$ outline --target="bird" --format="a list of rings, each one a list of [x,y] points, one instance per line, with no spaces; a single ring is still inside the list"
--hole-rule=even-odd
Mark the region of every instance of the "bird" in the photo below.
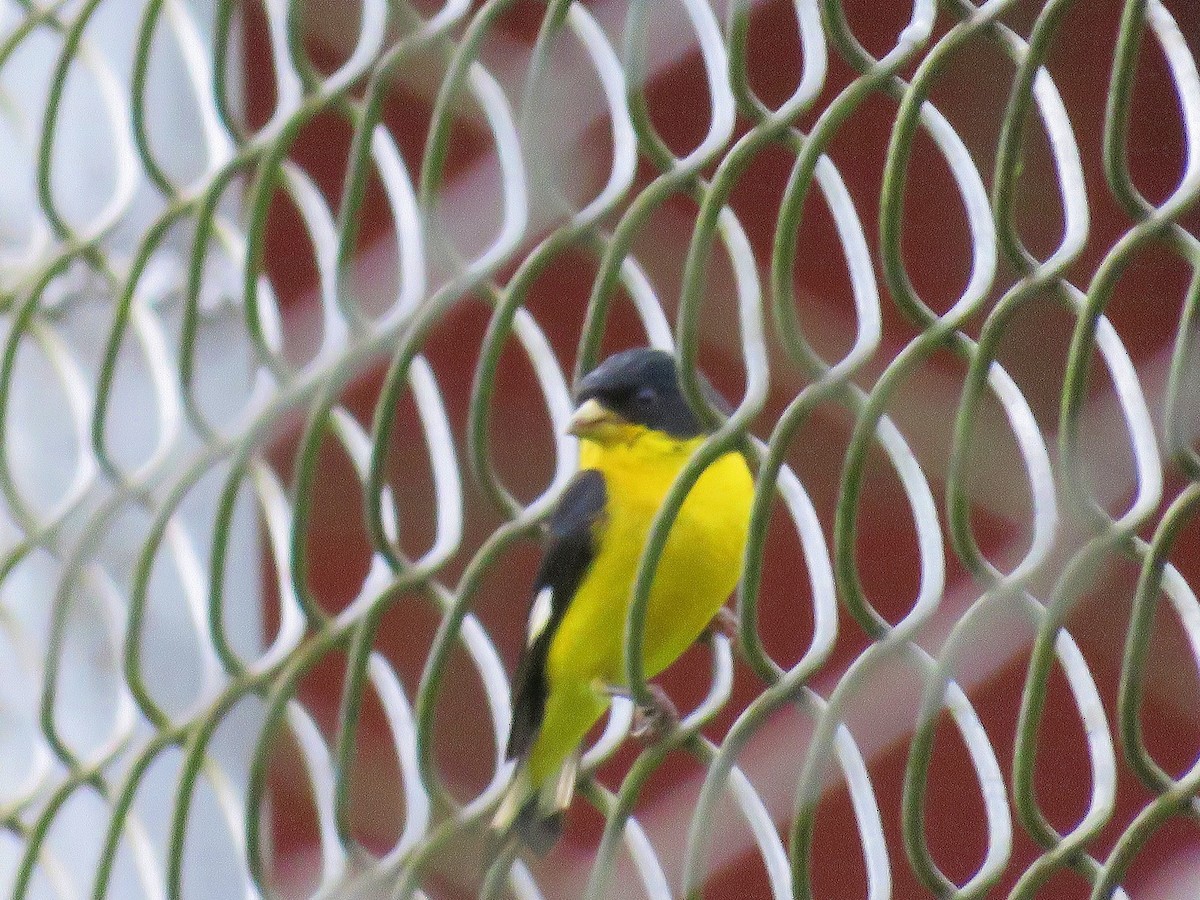
[[[505,754],[516,766],[492,820],[493,834],[505,838],[513,834],[536,853],[545,854],[560,837],[578,773],[581,741],[618,695],[627,695],[624,655],[625,623],[639,563],[653,521],[677,475],[710,433],[684,394],[674,356],[662,350],[640,347],[611,355],[579,381],[568,431],[579,439],[578,470],[564,490],[548,520],[548,537],[531,593],[523,645],[514,680],[512,721]],[[649,679],[678,659],[720,616],[741,575],[754,489],[753,478],[743,454],[730,450],[709,464],[692,486],[670,529],[648,596],[643,641],[643,670]],[[644,711],[651,721],[675,714],[666,694],[651,684],[657,707]],[[729,406],[701,374],[700,383],[706,399],[728,414]]]

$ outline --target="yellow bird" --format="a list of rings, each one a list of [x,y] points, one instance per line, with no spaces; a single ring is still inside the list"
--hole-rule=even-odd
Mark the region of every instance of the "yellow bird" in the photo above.
[[[516,773],[493,819],[493,828],[504,835],[515,830],[530,848],[544,853],[559,836],[577,775],[580,742],[625,686],[624,629],[636,573],[652,522],[674,480],[708,433],[685,398],[671,354],[641,347],[611,356],[581,380],[569,431],[580,439],[579,471],[564,492],[550,520],[548,543],[534,584],[523,650],[515,679],[513,720],[506,755],[517,762]],[[753,480],[742,454],[730,451],[708,466],[691,489],[670,531],[649,595],[644,632],[644,672],[651,678],[675,661],[700,635],[721,609],[740,578],[753,492]],[[714,404],[725,405],[718,394],[705,384]]]

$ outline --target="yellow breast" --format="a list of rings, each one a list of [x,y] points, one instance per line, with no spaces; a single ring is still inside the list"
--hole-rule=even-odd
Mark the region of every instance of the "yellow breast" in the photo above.
[[[581,443],[580,468],[598,470],[604,475],[607,494],[607,517],[597,532],[597,553],[552,642],[548,664],[551,679],[595,681],[619,684],[624,680],[623,632],[632,586],[651,523],[671,485],[703,438],[680,442],[640,428],[631,440],[601,444],[586,440]],[[648,677],[656,674],[676,659],[694,641],[730,595],[740,576],[753,492],[752,477],[740,453],[728,453],[706,468],[688,495],[672,527],[648,599],[643,663]]]

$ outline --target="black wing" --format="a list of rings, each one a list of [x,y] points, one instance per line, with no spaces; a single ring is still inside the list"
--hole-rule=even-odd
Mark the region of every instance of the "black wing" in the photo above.
[[[595,555],[593,528],[603,514],[606,498],[604,476],[597,470],[584,470],[575,477],[565,490],[550,520],[548,544],[536,577],[530,609],[530,623],[535,625],[534,616],[543,619],[538,628],[528,633],[515,679],[513,721],[507,744],[507,759],[522,758],[531,747],[540,727],[544,715],[548,690],[545,667],[552,638]],[[548,589],[548,601],[543,596]]]

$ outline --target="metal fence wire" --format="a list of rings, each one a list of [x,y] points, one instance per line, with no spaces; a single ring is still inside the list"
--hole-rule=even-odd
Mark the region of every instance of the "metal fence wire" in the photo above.
[[[1200,876],[1197,673],[1200,651],[1197,557],[1200,257],[1200,7],[1191,2],[726,0],[448,1],[0,0],[0,534],[0,884],[8,897],[636,897],[1196,897]],[[719,452],[740,446],[756,463],[757,495],[734,641],[718,634],[664,676],[683,713],[681,728],[659,744],[625,740],[633,706],[621,700],[590,745],[565,837],[548,858],[494,849],[485,827],[512,769],[503,759],[513,671],[541,525],[575,465],[569,385],[607,352],[644,342],[676,351],[693,397],[699,364],[737,407],[685,471],[674,496]]]

